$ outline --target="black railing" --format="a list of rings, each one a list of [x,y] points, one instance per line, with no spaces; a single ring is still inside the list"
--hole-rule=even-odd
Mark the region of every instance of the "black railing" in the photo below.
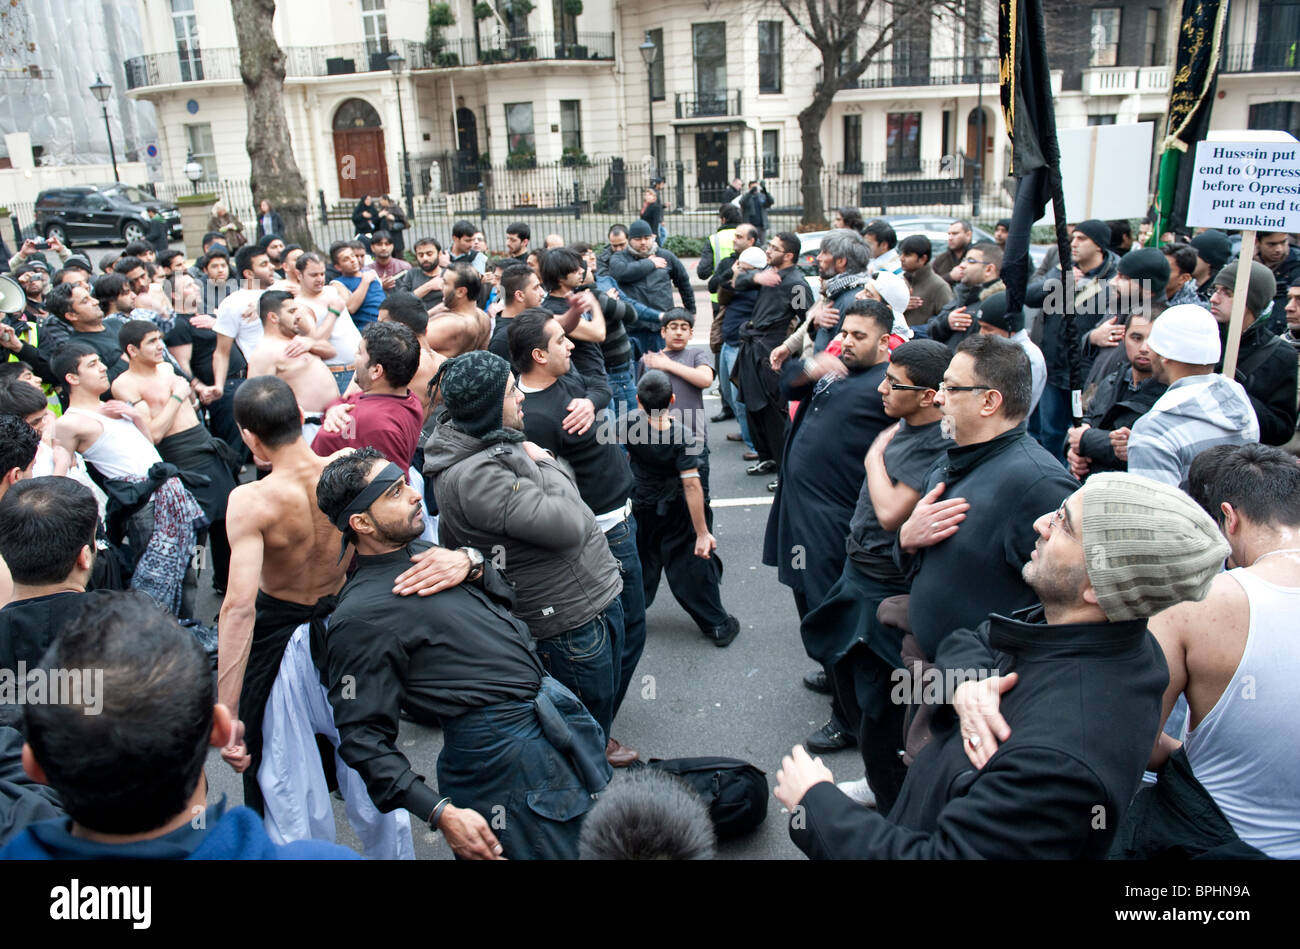
[[[540,60],[597,61],[614,61],[614,35],[610,33],[579,32],[559,34],[545,31],[514,35],[497,32],[490,36],[446,40],[433,54],[431,65],[445,68],[461,66],[484,65]]]
[[[1294,39],[1288,40],[1227,45],[1223,49],[1220,70],[1225,73],[1234,73],[1268,71],[1293,71],[1300,70],[1300,40]]]
[[[910,62],[895,61],[884,59],[872,63],[856,81],[847,88],[865,89],[945,85],[978,84],[982,75],[983,83],[998,83],[998,61],[996,57],[960,56],[956,57],[920,58]],[[824,73],[820,65],[816,69],[816,85],[821,86]]]
[[[425,43],[393,41],[384,49],[372,52],[364,43],[284,48],[286,77],[314,77],[388,71],[387,57],[393,50],[403,55],[407,69],[429,68],[432,64]],[[240,81],[238,48],[204,48],[206,49],[138,56],[124,61],[128,89],[196,81]]]
[[[741,101],[741,89],[727,89],[714,92],[677,93],[675,97],[675,118],[682,119],[717,116],[737,116],[742,114]]]

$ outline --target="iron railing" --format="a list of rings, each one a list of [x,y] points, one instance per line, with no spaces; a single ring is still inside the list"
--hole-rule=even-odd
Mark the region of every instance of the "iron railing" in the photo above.
[[[677,93],[675,97],[675,118],[682,119],[716,116],[737,116],[742,114],[741,89],[726,89],[712,92]]]
[[[883,59],[871,63],[861,76],[847,88],[872,89],[878,88],[978,84],[982,76],[983,82],[996,85],[998,81],[998,59],[994,56],[962,56],[958,57],[918,57],[907,62]],[[816,71],[816,85],[821,86],[824,73],[820,64]]]
[[[1221,59],[1220,72],[1233,73],[1271,71],[1295,71],[1300,69],[1300,40],[1294,38],[1287,40],[1225,45]]]

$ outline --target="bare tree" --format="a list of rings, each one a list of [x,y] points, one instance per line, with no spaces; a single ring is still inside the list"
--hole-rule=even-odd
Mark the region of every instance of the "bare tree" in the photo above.
[[[248,128],[246,144],[251,166],[250,184],[256,209],[264,198],[282,215],[286,241],[309,247],[314,243],[308,224],[306,187],[293,153],[283,99],[284,80],[286,75],[284,54],[274,36],[272,25],[276,9],[275,0],[230,0],[240,55],[240,73],[244,85]]]
[[[774,0],[794,26],[818,51],[821,57],[820,78],[812,99],[798,114],[802,145],[800,166],[803,207],[802,224],[825,226],[826,220],[821,183],[824,160],[819,133],[837,92],[854,86],[872,63],[892,46],[899,37],[918,23],[947,14],[955,14],[965,7],[962,0],[796,0]],[[862,50],[858,48],[858,39],[870,40]]]

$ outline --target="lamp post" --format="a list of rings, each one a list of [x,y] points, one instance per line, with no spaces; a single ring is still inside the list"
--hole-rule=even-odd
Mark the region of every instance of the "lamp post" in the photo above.
[[[194,195],[198,193],[198,182],[202,178],[204,171],[202,164],[195,159],[192,150],[187,150],[187,158],[183,170],[187,178],[191,181]]]
[[[658,173],[658,156],[656,155],[654,134],[653,89],[653,67],[658,57],[658,48],[651,38],[650,32],[646,30],[644,41],[638,48],[647,68],[648,103],[649,107],[649,127],[650,153],[655,163],[655,172]]]
[[[115,182],[120,182],[116,161],[115,152],[107,111],[107,102],[112,90],[111,84],[103,82],[98,73],[95,83],[90,86],[90,90],[100,104],[102,110],[108,141]]]
[[[983,65],[984,51],[993,39],[982,32],[976,39],[977,49],[977,125],[978,141],[975,158],[975,172],[972,190],[972,218],[979,217],[982,187],[983,161],[986,145],[985,119],[982,106]]]
[[[409,154],[407,150],[404,122],[404,112],[401,99],[400,78],[406,61],[398,52],[394,51],[385,59],[394,77],[399,111],[399,121],[401,138],[404,181],[404,194],[408,218],[414,218],[412,181],[409,162]]]

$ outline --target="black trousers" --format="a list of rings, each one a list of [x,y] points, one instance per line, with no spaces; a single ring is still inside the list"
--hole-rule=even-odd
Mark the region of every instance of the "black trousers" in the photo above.
[[[834,668],[829,678],[832,687],[833,705],[839,704],[857,736],[867,778],[876,797],[878,812],[886,817],[898,797],[907,773],[899,753],[903,745],[905,716],[908,705],[891,701],[894,669],[864,644],[857,644]]]
[[[707,561],[694,555],[695,533],[685,499],[680,497],[658,506],[638,506],[633,509],[637,527],[637,550],[641,563],[646,609],[652,605],[658,589],[661,573],[666,574],[670,591],[679,604],[704,632],[723,626],[729,618],[720,597],[721,564],[715,552]]]
[[[213,573],[213,585],[219,591],[224,591],[227,587],[231,554],[231,550],[228,539],[225,519],[211,523],[209,530],[209,551]]]
[[[855,733],[851,716],[845,710],[832,686],[830,703],[831,709],[831,717],[830,722],[835,729],[844,732]],[[795,600],[796,610],[802,625],[803,621],[810,611],[818,605],[810,603],[804,594],[796,590],[792,591]],[[833,682],[834,670],[825,663],[821,663],[828,685]]]
[[[771,460],[777,463],[779,469],[790,422],[786,403],[777,404],[769,402],[762,408],[757,410],[751,409],[746,403],[746,414],[750,434],[760,461]]]

